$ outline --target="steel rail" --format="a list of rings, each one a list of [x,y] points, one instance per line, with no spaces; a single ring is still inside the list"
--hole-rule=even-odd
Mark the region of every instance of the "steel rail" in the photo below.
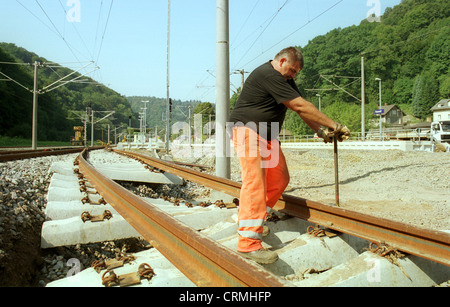
[[[30,150],[8,151],[0,151],[0,162],[9,161],[41,157],[47,156],[58,155],[77,153],[81,152],[86,148],[82,147],[76,148],[57,148]],[[99,149],[104,148],[100,146],[98,147],[91,147],[90,150]]]
[[[105,177],[84,159],[85,151],[78,158],[80,172],[84,175],[102,197],[115,208],[118,213],[123,217],[151,244],[193,282],[198,286],[234,286],[271,287],[287,286],[286,282],[270,272],[264,270],[253,262],[245,259],[239,255],[191,228],[135,195],[113,181]]]
[[[345,209],[324,204],[287,194],[283,194],[273,209],[331,229],[373,242],[383,242],[398,250],[449,266],[450,266],[450,234],[444,232],[431,230],[418,227]],[[154,167],[222,192],[235,197],[239,197],[241,184],[237,182],[200,172],[165,161],[140,154],[113,149],[117,153],[135,158]]]

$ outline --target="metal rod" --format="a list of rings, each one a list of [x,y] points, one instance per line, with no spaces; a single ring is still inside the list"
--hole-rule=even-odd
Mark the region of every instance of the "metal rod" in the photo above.
[[[338,165],[338,159],[337,138],[338,137],[334,136],[333,144],[334,148],[334,163],[335,181],[335,196],[336,206],[339,207],[339,184]]]
[[[361,131],[362,141],[365,141],[365,81],[364,58],[364,54],[361,54]]]

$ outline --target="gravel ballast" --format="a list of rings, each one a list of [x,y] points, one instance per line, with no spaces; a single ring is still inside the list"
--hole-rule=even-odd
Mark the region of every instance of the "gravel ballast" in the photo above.
[[[72,258],[80,259],[84,269],[94,260],[147,248],[143,240],[105,242],[87,245],[60,248],[44,252],[40,248],[40,231],[45,218],[46,194],[52,174],[50,170],[53,162],[60,161],[73,162],[77,154],[64,156],[56,156],[0,163],[0,286],[43,286],[50,281],[64,277],[72,267],[68,265],[68,260]],[[450,153],[406,152],[395,150],[375,151],[339,150],[340,207],[425,228],[436,230],[450,230]],[[334,188],[334,163],[332,150],[318,149],[316,150],[284,150],[291,177],[286,193],[327,204],[335,203]],[[186,162],[214,166],[214,157],[182,159]],[[240,169],[237,157],[232,157],[231,162],[233,180],[240,181]],[[195,194],[204,193],[195,185],[187,184],[185,188],[196,188]]]
[[[338,150],[338,164],[340,207],[421,227],[437,230],[450,230],[450,153],[436,152],[388,150]],[[290,175],[290,182],[285,193],[326,204],[335,204],[335,182],[334,155],[332,149],[311,149],[305,150],[283,149],[288,166]],[[241,181],[240,168],[237,157],[231,157],[231,180]],[[184,159],[185,162],[214,166],[214,157]]]

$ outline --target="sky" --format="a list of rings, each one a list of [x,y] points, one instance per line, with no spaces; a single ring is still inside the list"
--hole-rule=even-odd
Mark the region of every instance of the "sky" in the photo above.
[[[81,72],[125,96],[151,96],[167,98],[167,87],[171,98],[184,101],[195,100],[215,103],[216,40],[216,14],[217,0],[0,0],[0,41],[15,44],[51,61]],[[272,59],[279,50],[289,46],[304,46],[314,37],[325,34],[333,29],[357,25],[371,13],[382,15],[386,8],[399,4],[402,0],[229,0],[230,90],[230,97],[241,85],[241,76],[237,70],[245,70],[245,76],[259,65]],[[170,11],[170,28],[168,25]]]

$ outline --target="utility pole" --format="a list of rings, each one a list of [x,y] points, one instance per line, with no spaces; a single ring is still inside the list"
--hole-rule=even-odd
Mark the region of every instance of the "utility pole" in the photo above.
[[[89,121],[89,115],[91,111],[91,105],[90,102],[86,108],[85,118],[84,123],[84,146],[87,147],[88,147],[87,142],[87,124]]]
[[[230,158],[228,153],[229,145],[229,141],[227,137],[226,122],[228,119],[230,96],[230,87],[229,58],[229,0],[217,0],[216,17],[217,26],[216,59],[216,68],[217,72],[216,83],[216,175],[223,178],[230,179],[231,174],[230,169]]]
[[[192,139],[191,122],[191,105],[188,105],[188,120],[189,126],[188,130],[189,138],[189,147],[191,150],[192,143]]]
[[[142,136],[140,137],[143,139],[143,143],[147,142],[146,141],[146,118],[147,102],[149,102],[148,100],[146,101],[140,101],[144,103],[144,108],[140,108],[143,109],[143,112],[139,114],[142,114],[141,127],[140,132]]]
[[[37,121],[38,115],[37,117],[38,109],[38,90],[37,86],[38,86],[37,82],[38,74],[38,66],[40,65],[36,60],[34,63],[34,79],[33,94],[33,98],[32,129],[32,149],[35,150],[37,149]]]
[[[235,74],[241,74],[241,92],[242,92],[244,84],[244,74],[249,72],[244,71],[244,69],[241,70],[234,70],[236,71],[232,73]]]
[[[167,36],[167,89],[166,110],[166,154],[169,154],[169,150],[170,128],[170,97],[169,88],[170,88],[169,84],[170,84],[169,72],[170,56],[170,6],[170,0],[168,0],[168,15]]]
[[[111,115],[115,113],[115,111],[96,111],[92,110],[91,120],[91,147],[93,146],[94,138],[94,124],[95,124],[105,119]],[[94,112],[101,113],[103,113],[110,112],[102,118],[101,118],[94,122]]]
[[[364,53],[362,53],[361,56],[361,133],[362,141],[365,141],[365,81],[364,62]]]
[[[382,106],[382,98],[381,81],[383,81],[379,78],[375,78],[376,81],[379,81],[379,108],[380,112],[379,117],[379,125],[380,141],[384,140],[383,139],[382,134],[382,112],[381,114]]]
[[[64,81],[63,80],[72,75],[91,65],[94,62],[91,62],[78,70],[71,73],[44,87],[40,91],[38,88],[38,69],[40,66],[49,67],[55,67],[57,66],[52,66],[47,63],[40,63],[35,60],[34,64],[28,63],[2,62],[0,64],[27,65],[34,65],[34,71],[33,90],[32,90],[21,84],[17,81],[8,76],[1,71],[0,70],[0,75],[1,75],[7,78],[5,81],[12,81],[16,84],[27,90],[33,94],[33,100],[32,123],[32,148],[33,150],[37,149],[37,130],[38,108],[38,94],[44,94],[64,85],[71,82],[74,82],[84,76],[86,74],[81,74],[77,77],[70,80]],[[97,67],[89,73],[90,73],[100,68]],[[60,83],[59,86],[55,84]]]

